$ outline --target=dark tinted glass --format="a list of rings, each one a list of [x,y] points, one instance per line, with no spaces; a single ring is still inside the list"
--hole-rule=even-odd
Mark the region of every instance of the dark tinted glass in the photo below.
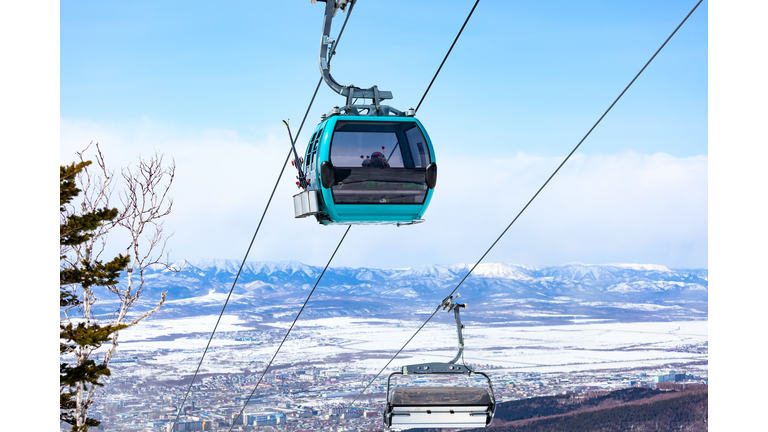
[[[372,167],[413,168],[426,167],[429,162],[429,155],[424,136],[418,126],[412,122],[392,122],[338,121],[336,125],[331,144],[331,161],[335,167]]]
[[[336,204],[423,204],[428,190],[425,182],[426,174],[424,168],[335,168],[335,182],[332,187],[333,199]]]
[[[335,168],[335,177],[336,181],[332,187],[333,199],[336,204],[423,204],[428,190],[426,185],[425,168],[429,162],[429,155],[424,136],[418,126],[412,122],[393,122],[339,121],[336,125],[331,144],[331,162]]]

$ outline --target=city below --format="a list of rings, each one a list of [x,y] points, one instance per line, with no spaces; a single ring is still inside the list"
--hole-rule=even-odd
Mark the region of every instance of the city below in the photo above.
[[[264,373],[322,268],[295,262],[247,262],[201,365],[201,359],[240,263],[225,259],[174,262],[172,272],[163,268],[149,269],[147,285],[133,315],[149,309],[164,291],[168,293],[162,309],[138,325],[121,331],[118,351],[109,364],[111,376],[103,378],[88,414],[103,423],[97,430],[108,432],[139,431],[382,431],[388,375],[408,364],[448,361],[456,355],[457,337],[453,313],[439,312],[419,333],[415,332],[469,269],[467,265],[429,266],[411,269],[330,268],[268,370]],[[622,389],[708,384],[708,275],[704,269],[671,269],[657,265],[620,264],[535,267],[494,263],[480,265],[461,287],[461,301],[469,305],[461,315],[465,348],[460,361],[490,376],[498,404],[560,394],[586,398]],[[391,386],[489,386],[482,376],[393,376]],[[100,293],[97,312],[107,316],[114,311],[109,292]],[[106,346],[95,353],[97,363],[103,359]],[[200,366],[191,390],[189,384]],[[392,358],[413,337],[395,359]]]
[[[147,350],[149,342],[125,342],[121,344],[121,356],[111,364],[112,375],[97,393],[92,411],[102,423],[101,431],[245,431],[309,431],[332,430],[363,431],[383,430],[382,416],[388,375],[404,364],[450,359],[452,352],[433,343],[424,350],[408,349],[375,380],[375,375],[388,360],[381,354],[395,344],[383,342],[373,350],[367,350],[369,344],[376,345],[375,335],[398,335],[406,324],[394,322],[378,333],[350,320],[336,320],[334,327],[311,322],[296,331],[294,344],[288,342],[256,390],[256,384],[281,337],[280,332],[221,332],[209,353],[210,365],[203,365],[180,414],[179,410],[206,339],[178,338],[190,348]],[[655,388],[662,382],[707,383],[707,321],[685,322],[547,327],[467,329],[465,363],[492,377],[494,393],[499,403],[520,399],[565,394],[591,394],[631,387]],[[392,386],[460,386],[487,387],[485,379],[479,376],[419,376],[414,378],[392,377]],[[426,339],[438,341],[452,335],[447,323],[428,330]],[[329,336],[335,329],[357,327],[350,339]],[[326,354],[318,364],[311,360],[319,349]],[[350,406],[353,401],[370,382],[370,387]],[[374,327],[386,327],[380,321]]]

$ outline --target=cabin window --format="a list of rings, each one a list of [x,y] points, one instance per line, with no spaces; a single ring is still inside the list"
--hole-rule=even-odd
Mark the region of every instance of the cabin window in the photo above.
[[[338,121],[332,138],[330,159],[334,166],[349,168],[355,167],[406,168],[413,168],[426,167],[429,162],[429,155],[424,136],[418,126],[411,122],[370,122],[358,121],[354,122]]]
[[[330,159],[335,169],[335,182],[332,186],[333,199],[336,204],[423,204],[428,191],[426,184],[426,166],[429,162],[429,154],[425,138],[417,124],[410,122],[337,121],[333,134],[330,152]]]
[[[415,124],[413,127],[405,131],[410,148],[410,154],[413,160],[413,167],[422,167],[426,168],[430,163],[428,151],[426,144],[426,141],[420,129]]]
[[[316,131],[311,137],[308,143],[307,150],[306,148],[305,155],[305,172],[308,171],[308,168],[310,164],[310,161],[313,143],[316,136],[318,132]]]
[[[313,166],[317,150],[318,143],[322,135],[323,130],[319,130],[314,136],[313,134],[313,139],[310,143],[310,147],[306,163],[308,167]]]

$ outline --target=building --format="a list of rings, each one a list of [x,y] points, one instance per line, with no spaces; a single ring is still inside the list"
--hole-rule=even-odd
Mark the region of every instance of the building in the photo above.
[[[360,408],[350,408],[345,411],[341,416],[342,419],[357,418],[359,418],[363,416],[365,412],[365,410]]]
[[[339,405],[329,408],[328,414],[331,415],[341,415],[343,412],[344,414],[344,407],[340,405]]]
[[[247,425],[261,426],[272,425],[284,424],[286,421],[286,416],[284,413],[266,412],[260,412],[256,413],[245,414],[245,421]]]
[[[680,373],[673,371],[669,371],[667,372],[663,372],[653,376],[652,378],[654,383],[667,382],[676,382],[683,381],[687,379],[687,375],[684,373]]]
[[[171,432],[203,431],[212,430],[213,424],[211,421],[191,421],[187,422],[182,422],[176,423],[175,428],[172,422],[166,425],[166,431]]]

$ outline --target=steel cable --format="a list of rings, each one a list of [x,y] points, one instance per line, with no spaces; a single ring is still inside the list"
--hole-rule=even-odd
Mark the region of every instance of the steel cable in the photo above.
[[[324,274],[331,263],[352,225],[349,225],[323,270],[295,318],[284,337],[264,371],[256,385],[246,400],[237,417],[232,422],[232,426],[228,431],[232,431],[238,419],[241,417],[251,398],[255,393],[272,363],[280,351],[283,345],[302,313]]]
[[[699,0],[693,8],[680,23],[670,35],[651,57],[630,82],[613,102],[600,117],[563,161],[549,177],[522,209],[463,278],[445,299],[454,294],[467,278],[482,261],[539,194],[586,139],[607,114],[659,53],[698,7],[703,0]],[[406,347],[413,339],[435,315],[440,309],[440,305],[437,308],[388,362],[371,380],[354,400],[348,404],[345,410],[350,408],[391,363]]]
[[[289,149],[288,153],[286,157],[272,191],[250,243],[226,299],[208,342],[182,402],[173,423],[172,430],[176,426],[181,412],[188,397],[194,382],[217,329],[246,261],[257,236],[265,216],[268,210],[291,155],[293,149]],[[321,77],[317,84],[298,130],[294,142],[297,141],[313,104],[323,79]],[[354,5],[354,1],[351,5],[339,34],[334,45],[334,49],[329,56],[329,63],[335,53],[336,48],[345,28]]]
[[[428,86],[424,93],[415,110],[416,113],[425,98],[431,87],[441,70],[444,64],[463,31],[467,23],[471,17],[474,11],[480,0],[476,0],[476,1],[459,31],[449,49],[440,65]]]

